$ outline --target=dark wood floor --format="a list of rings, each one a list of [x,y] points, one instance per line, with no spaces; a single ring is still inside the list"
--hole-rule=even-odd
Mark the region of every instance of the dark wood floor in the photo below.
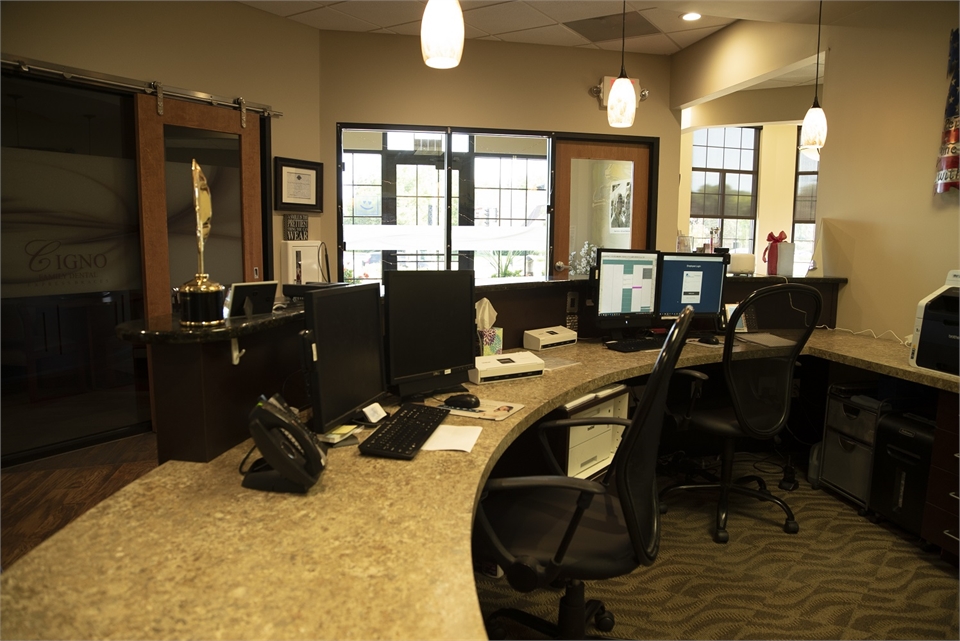
[[[151,432],[46,458],[0,470],[0,569],[6,569],[18,559],[79,516],[126,485],[157,467],[156,435]]]

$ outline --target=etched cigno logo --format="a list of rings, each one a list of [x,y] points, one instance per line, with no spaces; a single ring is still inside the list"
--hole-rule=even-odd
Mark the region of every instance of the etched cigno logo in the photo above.
[[[28,263],[29,269],[34,272],[43,272],[53,269],[59,271],[72,271],[80,269],[103,268],[107,266],[107,258],[105,254],[99,253],[95,254],[91,253],[86,254],[76,253],[60,253],[61,242],[56,240],[35,240],[28,242],[23,249],[29,258]]]

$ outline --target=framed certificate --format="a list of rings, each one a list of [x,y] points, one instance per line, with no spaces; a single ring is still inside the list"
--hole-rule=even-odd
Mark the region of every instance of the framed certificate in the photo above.
[[[322,213],[322,163],[318,163],[279,157],[274,157],[274,206],[275,210]]]

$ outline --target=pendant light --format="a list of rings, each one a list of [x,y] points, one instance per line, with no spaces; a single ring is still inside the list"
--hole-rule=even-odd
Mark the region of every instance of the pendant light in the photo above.
[[[632,82],[628,77],[625,71],[624,59],[625,45],[625,0],[624,0],[622,15],[622,34],[621,71],[619,77],[614,81],[609,94],[607,108],[608,123],[611,127],[620,128],[630,127],[634,123],[637,101],[636,92]]]
[[[464,25],[462,11],[458,0],[429,0],[425,8],[421,23],[421,48],[423,60],[427,66],[439,69],[449,69],[458,66],[462,55],[464,40]]]
[[[820,150],[824,145],[827,134],[827,124],[825,114],[818,101],[817,90],[819,82],[820,37],[822,18],[822,0],[821,0],[818,21],[818,35],[815,90],[815,94],[812,106],[805,115],[801,129],[799,151],[810,159],[819,162]]]

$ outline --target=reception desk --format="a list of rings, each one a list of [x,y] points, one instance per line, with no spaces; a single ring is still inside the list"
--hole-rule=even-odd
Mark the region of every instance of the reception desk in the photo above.
[[[423,451],[411,462],[364,457],[354,447],[331,450],[328,468],[307,495],[268,494],[241,488],[238,466],[252,444],[244,442],[208,463],[169,461],[87,512],[0,575],[0,632],[3,638],[203,639],[486,639],[474,581],[471,554],[471,530],[479,490],[509,443],[548,412],[603,385],[649,373],[657,353],[620,354],[583,342],[549,352],[579,364],[547,372],[542,377],[470,387],[480,397],[524,404],[523,409],[502,422],[490,422],[451,417],[449,423],[484,427],[472,453]],[[958,391],[958,378],[909,367],[906,348],[894,342],[817,330],[806,348],[807,355],[911,380],[955,395]],[[718,362],[720,349],[693,344],[685,346],[678,366],[688,367]]]

